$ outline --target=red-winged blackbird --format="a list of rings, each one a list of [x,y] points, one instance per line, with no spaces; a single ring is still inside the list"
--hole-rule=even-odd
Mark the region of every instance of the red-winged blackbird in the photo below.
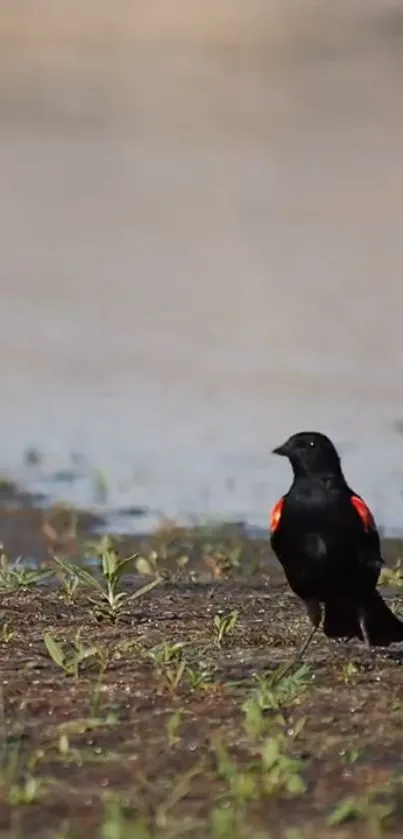
[[[362,498],[352,491],[344,478],[339,456],[333,444],[325,435],[315,432],[302,432],[292,436],[284,443],[272,452],[289,458],[295,476],[290,489],[272,509],[270,525],[272,547],[284,569],[290,587],[304,602],[313,627],[301,651],[305,650],[324,616],[323,629],[326,636],[333,638],[360,638],[370,645],[386,646],[393,642],[403,641],[403,624],[388,608],[376,588],[383,561],[380,552],[380,539],[372,514]]]

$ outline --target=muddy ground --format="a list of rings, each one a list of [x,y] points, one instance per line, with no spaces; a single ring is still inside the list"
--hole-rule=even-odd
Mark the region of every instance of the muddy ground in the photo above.
[[[99,610],[99,593],[80,579],[75,588],[52,559],[54,549],[72,563],[83,559],[96,517],[36,508],[36,499],[3,492],[0,532],[11,560],[19,553],[36,557],[42,569],[51,569],[54,576],[43,585],[38,578],[25,585],[9,576],[12,565],[1,565],[0,837],[98,837],[102,839],[166,839],[178,837],[318,839],[403,834],[403,652],[398,646],[369,653],[358,643],[328,642],[319,633],[306,656],[305,667],[296,666],[282,676],[280,667],[291,660],[307,628],[306,617],[270,558],[267,542],[247,540],[239,527],[185,531],[168,526],[151,539],[128,538],[119,542],[121,556],[137,550],[161,577],[159,584],[141,599],[124,602],[113,617]],[[401,577],[398,572],[383,593],[403,617]],[[130,593],[146,582],[130,563],[119,589]],[[386,544],[391,563],[399,555],[399,542]]]

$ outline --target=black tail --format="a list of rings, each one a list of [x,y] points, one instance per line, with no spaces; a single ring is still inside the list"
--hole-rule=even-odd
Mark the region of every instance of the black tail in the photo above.
[[[363,609],[365,626],[371,645],[387,646],[391,643],[396,642],[403,641],[403,624],[392,612],[382,598],[379,592],[375,589],[367,600]]]
[[[359,621],[360,613],[365,627],[367,638],[372,646],[388,646],[391,642],[403,642],[403,624],[392,612],[382,598],[378,591],[374,590],[367,598],[360,608],[356,602],[335,600],[330,600],[325,603],[324,632],[328,637],[359,638],[363,640],[363,636]]]

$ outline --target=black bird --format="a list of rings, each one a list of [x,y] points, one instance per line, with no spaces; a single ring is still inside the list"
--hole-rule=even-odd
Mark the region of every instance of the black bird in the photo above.
[[[358,638],[365,641],[368,646],[388,646],[391,642],[403,641],[403,623],[391,612],[376,588],[383,561],[380,550],[380,539],[373,516],[366,504],[348,485],[343,474],[339,455],[330,439],[319,432],[301,432],[290,437],[286,442],[274,449],[273,453],[287,457],[290,461],[294,476],[290,489],[272,509],[270,525],[272,547],[282,566],[291,589],[303,600],[313,627],[299,654],[304,652],[321,622],[324,612],[323,631],[330,638]]]

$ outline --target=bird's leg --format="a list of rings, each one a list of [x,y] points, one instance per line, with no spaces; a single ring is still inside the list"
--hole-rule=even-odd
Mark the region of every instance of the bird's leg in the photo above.
[[[312,628],[304,642],[297,652],[294,657],[279,668],[275,675],[276,682],[285,677],[289,672],[302,657],[312,640],[315,633],[320,625],[322,617],[322,611],[319,601],[313,600],[305,600],[304,604],[307,610],[310,620],[312,624]]]
[[[297,660],[302,658],[320,625],[322,618],[322,610],[319,601],[313,599],[303,601],[306,608],[309,618],[312,624],[312,628],[302,645],[297,652],[295,659]]]
[[[295,656],[295,660],[303,659],[302,658],[311,642],[317,630],[317,626],[313,626],[303,643],[301,647],[297,651]]]
[[[361,608],[360,607],[358,615],[358,620],[363,639],[367,647],[367,648],[371,649],[371,644],[366,623],[366,616],[365,609]]]

